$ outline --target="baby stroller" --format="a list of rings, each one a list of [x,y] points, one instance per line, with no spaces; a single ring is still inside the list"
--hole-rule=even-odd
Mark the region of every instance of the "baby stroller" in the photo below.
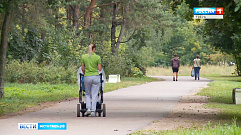
[[[77,117],[80,117],[80,112],[82,115],[83,118],[85,115],[86,110],[87,112],[86,104],[83,100],[84,95],[85,96],[84,82],[83,78],[84,80],[84,75],[81,69],[81,67],[80,67],[77,73],[78,77],[77,75],[79,87],[79,104],[77,104]],[[102,68],[102,73],[98,74],[100,75],[100,82],[101,84],[98,95],[99,99],[98,101],[97,99],[96,109],[96,113],[98,113],[98,116],[101,117],[101,113],[103,117],[106,117],[106,106],[103,102],[103,89],[104,85],[103,85],[105,81],[105,75],[103,70]]]

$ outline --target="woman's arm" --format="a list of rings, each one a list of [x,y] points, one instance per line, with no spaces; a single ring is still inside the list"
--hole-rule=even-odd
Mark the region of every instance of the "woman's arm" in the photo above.
[[[193,62],[193,67],[191,68],[194,68],[195,60]]]
[[[98,64],[98,70],[101,71],[102,69],[102,68],[101,64]]]
[[[81,63],[81,68],[84,74],[85,74],[85,67],[84,63]]]

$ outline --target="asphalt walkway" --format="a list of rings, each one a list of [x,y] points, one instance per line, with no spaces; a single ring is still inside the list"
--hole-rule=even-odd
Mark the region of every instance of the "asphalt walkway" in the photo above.
[[[76,105],[79,100],[58,103],[52,107],[37,111],[28,113],[21,116],[16,116],[5,119],[0,119],[0,135],[70,135],[125,135],[136,131],[146,126],[152,122],[158,120],[160,120],[168,115],[168,113],[172,111],[180,100],[184,96],[199,88],[206,86],[211,81],[204,78],[200,78],[201,80],[195,82],[194,78],[185,76],[180,76],[177,82],[172,81],[172,77],[168,76],[159,76],[166,81],[157,82],[153,82],[121,89],[104,94],[104,102],[107,108],[107,117],[76,117]],[[67,130],[18,130],[18,123],[67,123]]]

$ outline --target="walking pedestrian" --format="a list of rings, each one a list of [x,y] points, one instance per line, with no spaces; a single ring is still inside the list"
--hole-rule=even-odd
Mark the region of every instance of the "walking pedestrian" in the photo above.
[[[173,81],[178,81],[178,73],[180,65],[180,62],[177,56],[177,54],[174,54],[174,58],[171,59],[171,65],[173,72]],[[176,79],[175,77],[176,75]]]
[[[199,55],[197,55],[195,59],[193,61],[193,66],[195,74],[194,77],[195,75],[195,80],[198,80],[196,79],[200,80],[199,75],[199,74],[201,67],[200,61],[201,61],[199,57]]]
[[[87,107],[86,115],[88,115],[95,116],[96,112],[96,105],[98,97],[98,94],[100,86],[100,78],[99,73],[102,69],[100,56],[95,54],[96,48],[95,44],[90,44],[88,48],[88,54],[86,54],[82,55],[81,64],[82,70],[84,74],[85,93],[86,103],[86,109]],[[99,72],[98,71],[99,69]]]

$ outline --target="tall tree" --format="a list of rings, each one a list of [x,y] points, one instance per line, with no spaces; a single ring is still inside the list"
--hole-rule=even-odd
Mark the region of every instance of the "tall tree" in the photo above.
[[[14,7],[14,1],[12,0],[8,0],[0,4],[2,4],[4,8],[4,17],[2,26],[1,31],[1,36],[0,53],[0,98],[4,98],[4,77],[5,73],[6,55],[7,51],[8,37],[10,27],[12,18],[13,10],[12,8]]]
[[[83,28],[86,29],[89,25],[90,20],[89,22],[90,19],[90,16],[94,9],[94,7],[96,0],[91,0],[91,1],[88,8],[86,10],[84,17],[84,24]]]
[[[114,54],[116,50],[115,51],[116,41],[116,34],[115,36],[116,32],[117,23],[116,19],[117,13],[117,5],[116,2],[113,6],[112,22],[111,33],[111,46],[112,54]]]
[[[241,15],[240,17],[241,9],[239,8],[240,4],[237,0],[236,4],[234,0],[222,0],[224,1],[220,1],[216,2],[212,1],[200,3],[200,5],[205,6],[209,6],[211,5],[215,7],[219,7],[221,5],[223,6],[224,18],[225,19],[217,20],[207,20],[206,23],[205,33],[208,44],[209,43],[218,50],[233,55],[236,60],[237,72],[240,77],[241,75],[241,55],[240,57],[241,47],[240,41],[241,33]]]
[[[0,1],[0,12],[1,16],[4,16],[4,19],[0,19],[1,23],[1,34],[0,55],[0,97],[3,98],[4,96],[4,77],[5,71],[6,57],[8,45],[9,35],[10,28],[12,28],[13,24],[16,23],[15,27],[16,26],[20,27],[22,35],[26,33],[31,33],[25,37],[25,39],[30,41],[31,42],[28,44],[35,46],[35,45],[30,43],[34,43],[35,43],[36,39],[35,41],[31,36],[37,37],[35,36],[37,35],[31,35],[32,33],[30,29],[28,32],[24,32],[25,28],[29,28],[32,29],[37,28],[41,30],[41,25],[44,25],[44,21],[42,22],[40,18],[43,18],[39,11],[45,8],[47,0],[41,1],[27,1],[7,0],[2,0],[4,1]],[[28,6],[28,10],[32,10],[30,11],[25,10]],[[22,22],[23,20],[24,18],[24,22]],[[28,25],[25,24],[27,23]]]
[[[122,16],[121,19],[117,20],[116,17],[117,17],[118,3],[114,3],[113,6],[112,22],[111,33],[111,46],[112,54],[115,54],[118,50],[122,41],[123,35],[124,35],[125,27],[125,13],[126,11],[124,5],[123,7],[123,3],[118,5],[120,5],[120,8],[121,12],[119,16]],[[119,24],[121,26],[118,38],[116,36],[116,29]]]
[[[78,30],[79,28],[79,16],[80,4],[76,4],[78,5],[74,5],[73,8],[74,9],[73,16],[73,24],[74,28]]]

